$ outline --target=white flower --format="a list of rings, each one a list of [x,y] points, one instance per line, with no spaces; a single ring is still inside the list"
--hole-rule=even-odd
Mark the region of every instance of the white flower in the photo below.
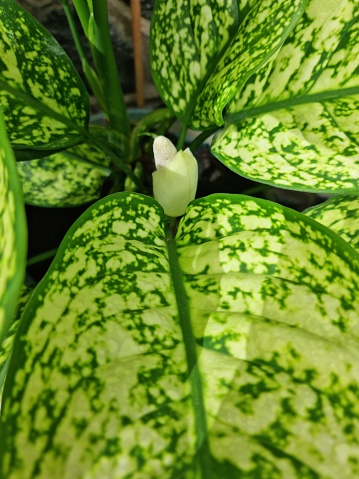
[[[181,150],[177,152],[175,147],[170,140],[163,136],[160,136],[155,139],[153,147],[156,166],[157,170],[152,174],[153,178],[153,190],[155,199],[160,203],[163,208],[166,215],[173,217],[181,216],[184,214],[188,204],[195,198],[198,180],[198,168],[196,160],[189,148],[184,151]]]

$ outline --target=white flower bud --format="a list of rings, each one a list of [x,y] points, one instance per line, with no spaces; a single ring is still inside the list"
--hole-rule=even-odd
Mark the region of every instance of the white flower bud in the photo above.
[[[198,180],[198,168],[196,159],[188,148],[184,151],[181,150],[177,152],[172,142],[162,135],[155,139],[153,147],[156,166],[157,170],[152,174],[153,178],[153,190],[155,199],[159,202],[164,209],[165,214],[172,217],[182,216],[184,214],[188,204],[195,198]]]

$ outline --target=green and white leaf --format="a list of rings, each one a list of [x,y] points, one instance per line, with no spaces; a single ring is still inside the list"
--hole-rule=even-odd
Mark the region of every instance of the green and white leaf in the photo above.
[[[255,75],[250,80],[229,104],[226,116],[226,126],[214,139],[212,151],[226,166],[241,175],[261,182],[281,187],[307,191],[326,192],[340,192],[357,191],[359,187],[359,48],[359,3],[355,0],[324,2],[320,0],[310,0],[305,13],[276,56]]]
[[[336,195],[323,203],[308,209],[303,213],[329,228],[338,234],[347,242],[359,252],[359,197],[356,195]]]
[[[16,312],[17,304],[21,286],[23,282],[25,271],[25,267],[27,243],[27,234],[25,214],[20,184],[16,169],[15,158],[6,133],[6,128],[1,109],[0,112],[0,272],[0,344],[4,337]]]
[[[192,202],[180,223],[175,239],[165,233],[164,212],[153,199],[133,193],[121,193],[107,197],[88,209],[68,233],[48,273],[35,292],[25,312],[16,339],[4,393],[0,474],[8,479],[32,479],[175,478],[192,479],[285,478],[352,479],[358,476],[359,392],[359,305],[356,298],[359,285],[359,255],[336,234],[304,215],[267,201],[232,195],[215,195]]]
[[[11,143],[14,148],[54,149],[74,145],[84,138],[88,124],[89,108],[89,99],[87,91],[74,67],[62,48],[42,25],[12,0],[0,0],[0,104],[4,109]]]
[[[100,150],[89,143],[83,143],[72,148],[41,159],[17,163],[18,172],[21,180],[25,202],[36,206],[53,207],[65,207],[79,205],[98,199],[101,194],[101,190],[104,180],[111,174],[108,157]]]
[[[223,109],[250,76],[268,60],[283,42],[298,21],[308,0],[291,0],[250,2],[218,1],[200,0],[194,1],[184,0],[179,3],[175,1],[156,1],[152,22],[151,41],[151,66],[154,80],[162,98],[170,109],[186,124],[190,122],[192,127],[200,129],[223,124]]]
[[[5,337],[0,345],[0,411],[1,407],[2,394],[3,386],[7,371],[11,352],[15,336],[16,331],[17,331],[21,316],[30,298],[34,288],[23,284],[21,291],[17,307],[17,313],[12,322],[9,328]]]

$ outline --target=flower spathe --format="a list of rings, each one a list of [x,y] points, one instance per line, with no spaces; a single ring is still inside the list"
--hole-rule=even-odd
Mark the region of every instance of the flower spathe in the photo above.
[[[153,147],[156,166],[156,171],[152,173],[153,179],[153,191],[155,199],[160,203],[163,208],[166,215],[173,217],[183,216],[188,205],[195,197],[198,180],[198,168],[196,160],[189,148],[177,152],[175,147],[170,140],[163,136],[160,136],[155,139]]]

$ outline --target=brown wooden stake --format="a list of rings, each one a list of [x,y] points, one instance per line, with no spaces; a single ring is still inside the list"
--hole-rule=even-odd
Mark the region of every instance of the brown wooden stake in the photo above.
[[[143,108],[145,103],[144,98],[144,79],[142,45],[141,20],[141,5],[140,0],[131,0],[132,24],[132,35],[133,43],[134,59],[135,75],[136,99],[136,103],[138,107]]]

